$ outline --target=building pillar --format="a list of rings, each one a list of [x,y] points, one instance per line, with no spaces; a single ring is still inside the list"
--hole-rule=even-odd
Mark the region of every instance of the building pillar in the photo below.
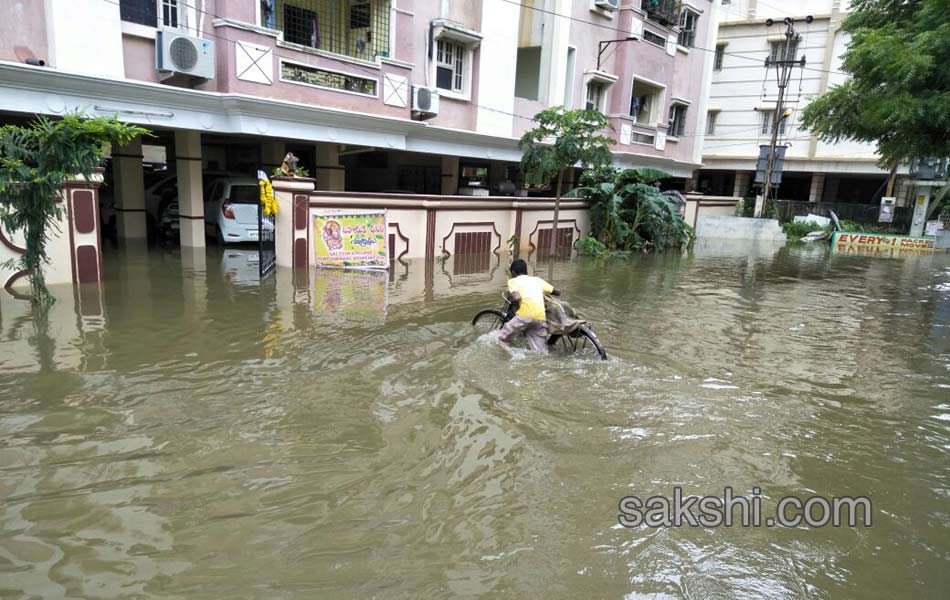
[[[441,161],[441,195],[458,195],[459,167],[459,157],[455,156],[442,156]]]
[[[147,227],[143,168],[142,163],[142,138],[136,138],[123,147],[114,147],[112,152],[113,164],[114,197],[115,201],[117,234],[119,239],[144,239],[147,234]]]
[[[262,143],[261,152],[261,156],[262,168],[269,178],[275,169],[281,166],[286,153],[286,143],[282,140],[267,140]]]
[[[316,180],[315,185],[317,190],[334,191],[345,191],[345,167],[339,163],[339,145],[335,143],[319,143],[316,145],[315,158],[316,168],[313,176]]]
[[[746,172],[739,172],[737,171],[735,175],[734,187],[732,194],[733,197],[745,197],[746,192],[748,191],[751,178],[750,174]]]
[[[178,180],[178,193],[180,236],[181,247],[201,248],[205,246],[201,142],[201,132],[177,130],[175,134],[175,145]]]
[[[825,173],[812,173],[811,184],[809,196],[809,202],[821,202],[825,180]]]

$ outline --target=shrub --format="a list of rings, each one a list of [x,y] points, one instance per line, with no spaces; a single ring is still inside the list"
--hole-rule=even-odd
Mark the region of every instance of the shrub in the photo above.
[[[797,240],[812,232],[822,230],[833,230],[833,225],[825,227],[814,222],[802,221],[793,221],[782,224],[783,229],[790,240]]]

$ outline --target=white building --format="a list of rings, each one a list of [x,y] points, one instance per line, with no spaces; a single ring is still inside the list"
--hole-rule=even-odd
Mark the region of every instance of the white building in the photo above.
[[[881,169],[873,146],[857,142],[825,143],[801,127],[801,111],[810,101],[846,79],[841,70],[841,60],[850,36],[841,29],[848,10],[848,0],[773,0],[769,3],[755,0],[723,0],[708,109],[707,126],[703,150],[704,166],[698,177],[699,190],[711,195],[746,196],[752,185],[760,146],[769,143],[778,90],[775,66],[766,68],[766,59],[777,55],[784,47],[786,27],[782,20],[792,16],[799,36],[794,57],[806,59],[805,68],[795,67],[786,92],[786,107],[794,110],[779,129],[779,143],[788,147],[778,199],[823,202],[877,203],[884,190],[887,172]],[[805,16],[812,16],[814,20],[807,24]],[[772,19],[775,23],[768,27],[766,19]]]

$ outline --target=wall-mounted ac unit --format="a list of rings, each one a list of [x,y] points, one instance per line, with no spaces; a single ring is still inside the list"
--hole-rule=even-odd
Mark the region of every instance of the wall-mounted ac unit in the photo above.
[[[214,42],[182,34],[172,30],[159,30],[156,36],[156,67],[162,79],[181,74],[204,79],[213,79],[215,74],[214,59]]]
[[[595,6],[602,9],[606,10],[615,11],[619,9],[619,0],[595,0]]]
[[[429,119],[438,115],[439,111],[439,93],[437,89],[416,86],[412,86],[412,117],[419,120]]]

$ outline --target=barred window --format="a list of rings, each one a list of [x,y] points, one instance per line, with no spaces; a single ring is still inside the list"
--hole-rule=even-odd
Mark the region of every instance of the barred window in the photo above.
[[[281,30],[285,41],[342,55],[368,60],[389,56],[391,14],[391,4],[389,0],[271,0],[267,3],[261,3],[261,26]]]
[[[329,89],[373,96],[377,95],[377,80],[317,68],[306,65],[284,61],[281,61],[281,79],[289,82],[306,84]]]
[[[770,43],[770,49],[769,60],[766,64],[766,66],[777,61],[785,60],[786,42],[784,41],[775,41]],[[790,60],[795,60],[796,58],[798,47],[798,39],[792,39],[789,41],[790,49],[789,54]]]

